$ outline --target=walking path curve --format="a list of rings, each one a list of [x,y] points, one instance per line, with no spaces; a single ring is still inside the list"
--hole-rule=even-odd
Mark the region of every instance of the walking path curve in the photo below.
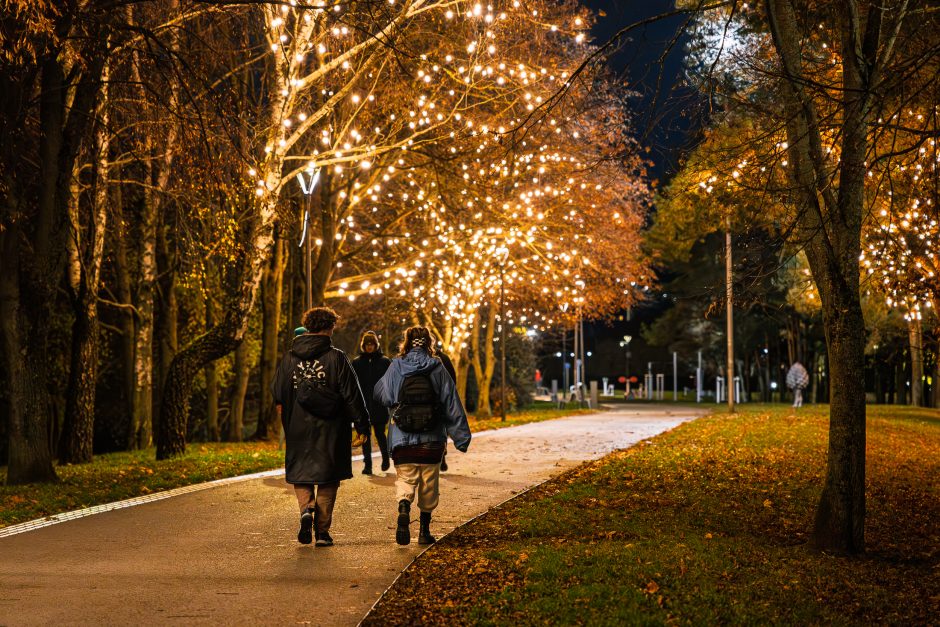
[[[369,477],[360,474],[340,487],[332,531],[336,545],[326,549],[296,543],[298,520],[293,492],[280,476],[243,481],[123,509],[110,511],[0,539],[0,625],[67,624],[269,624],[356,625],[388,586],[424,547],[394,545],[394,471]],[[580,463],[653,436],[706,412],[695,408],[633,405],[602,413],[570,417],[477,434],[467,454],[449,450],[450,471],[442,475],[441,502],[431,528],[439,536],[523,490]]]

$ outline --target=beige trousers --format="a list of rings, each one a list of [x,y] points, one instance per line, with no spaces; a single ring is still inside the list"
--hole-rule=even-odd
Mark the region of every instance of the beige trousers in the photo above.
[[[316,532],[329,531],[331,524],[333,511],[339,486],[339,482],[328,484],[294,484],[295,493],[301,513],[307,508],[315,509],[315,519],[317,523]]]
[[[416,494],[418,507],[421,512],[431,512],[438,506],[439,496],[440,464],[396,464],[395,468],[397,473],[396,488],[397,501],[406,500],[414,502]]]

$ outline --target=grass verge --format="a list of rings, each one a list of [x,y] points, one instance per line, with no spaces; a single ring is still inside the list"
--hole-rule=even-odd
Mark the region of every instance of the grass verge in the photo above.
[[[868,483],[867,554],[853,559],[817,553],[806,546],[825,466],[828,422],[827,407],[804,408],[797,415],[785,407],[750,406],[736,415],[716,414],[564,474],[459,529],[425,552],[403,575],[366,620],[364,625],[461,624],[764,624],[935,624],[940,600],[940,488],[940,412],[896,407],[870,407],[868,426]]]
[[[155,461],[155,449],[97,455],[90,464],[58,466],[56,470],[60,479],[58,483],[5,486],[6,468],[0,466],[0,528],[50,515],[213,480],[279,468],[283,465],[283,452],[276,443],[258,442],[238,443],[191,443],[185,455],[169,460]],[[470,416],[471,432],[477,432],[551,419],[589,411],[577,409],[558,409],[550,403],[537,403],[532,408],[509,414],[503,423],[499,417],[480,419]]]

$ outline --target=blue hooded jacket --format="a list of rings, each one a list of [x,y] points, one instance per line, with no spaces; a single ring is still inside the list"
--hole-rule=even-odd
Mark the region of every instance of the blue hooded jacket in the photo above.
[[[389,427],[388,448],[393,451],[400,446],[407,446],[431,442],[446,442],[448,434],[458,450],[465,453],[472,439],[466,414],[457,394],[455,382],[445,370],[440,360],[429,355],[424,349],[414,348],[404,356],[393,359],[387,371],[374,387],[374,399],[387,407],[394,407],[398,402],[398,397],[404,377],[414,374],[423,374],[428,376],[444,409],[444,419],[436,430],[426,433],[411,433],[402,431],[392,422]]]

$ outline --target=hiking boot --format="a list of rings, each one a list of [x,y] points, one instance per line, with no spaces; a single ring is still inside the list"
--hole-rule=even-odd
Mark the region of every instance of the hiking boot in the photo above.
[[[410,532],[410,501],[403,499],[399,502],[396,535],[396,542],[400,545],[406,545],[410,544],[411,537]]]
[[[421,512],[419,520],[420,525],[418,539],[418,544],[427,545],[435,543],[436,539],[430,532],[429,527],[431,520],[431,512]]]
[[[390,466],[390,462],[388,458],[386,457],[387,458],[383,458],[381,465],[381,470],[384,472],[389,470]]]
[[[317,537],[316,541],[315,546],[320,547],[326,547],[333,546],[334,542],[328,531],[317,532]]]
[[[312,541],[312,535],[311,531],[314,523],[314,511],[308,508],[302,512],[300,522],[301,523],[297,538],[299,543],[304,544],[310,544]]]

